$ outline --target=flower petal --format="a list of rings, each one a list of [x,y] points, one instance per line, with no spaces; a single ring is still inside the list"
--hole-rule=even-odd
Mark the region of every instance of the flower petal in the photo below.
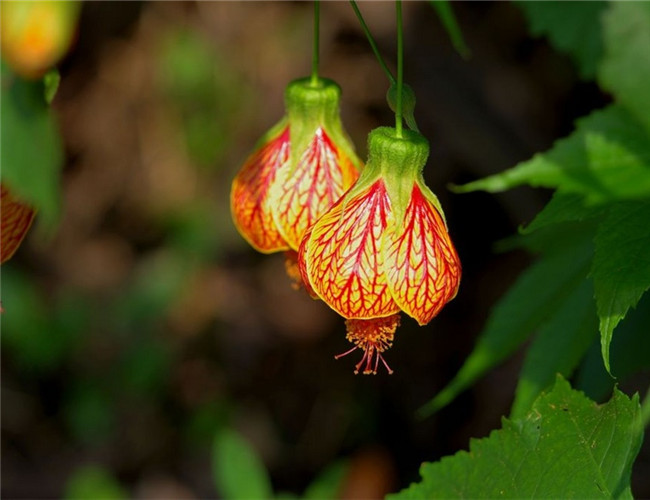
[[[35,212],[28,206],[16,200],[4,186],[0,186],[0,263],[7,261],[16,251],[26,234],[32,223]]]
[[[358,172],[348,157],[335,145],[322,128],[318,128],[315,133],[311,142],[300,158],[294,170],[288,164],[279,170],[270,195],[275,201],[272,207],[275,222],[285,240],[294,250],[298,250],[301,241],[307,229],[339,199],[358,177]]]
[[[236,227],[243,237],[257,250],[264,253],[268,253],[290,249],[274,224],[270,206],[275,202],[270,195],[270,190],[279,169],[289,162],[290,145],[289,136],[289,127],[285,126],[278,134],[255,151],[247,160],[233,181],[231,191],[231,211]]]
[[[390,204],[383,181],[379,180],[350,199],[344,198],[314,224],[303,253],[304,269],[315,292],[331,307],[345,318],[358,319],[381,317],[396,313],[400,310],[388,293],[386,279],[383,271],[382,234],[391,216]]]
[[[460,280],[461,268],[459,258],[446,230],[445,224],[439,212],[423,194],[418,185],[414,184],[412,192],[403,223],[393,222],[387,229],[385,236],[385,262],[386,276],[394,301],[408,314],[416,319],[421,326],[428,323],[457,292]]]

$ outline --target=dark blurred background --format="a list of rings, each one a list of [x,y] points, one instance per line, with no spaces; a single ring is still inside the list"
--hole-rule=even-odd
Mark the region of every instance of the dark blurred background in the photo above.
[[[609,101],[594,84],[581,81],[569,59],[553,50],[545,40],[530,38],[523,15],[514,4],[502,2],[452,2],[473,57],[465,62],[454,50],[431,4],[405,2],[405,78],[417,94],[416,119],[432,147],[425,178],[440,197],[465,270],[458,297],[424,328],[405,318],[386,357],[395,375],[354,376],[354,356],[335,361],[332,356],[348,349],[343,321],[325,305],[291,289],[281,255],[261,256],[248,247],[231,224],[228,199],[231,180],[259,137],[283,115],[283,89],[290,80],[310,73],[312,8],[309,2],[88,2],[82,8],[77,41],[60,66],[62,82],[54,103],[67,155],[63,173],[63,219],[51,238],[35,228],[12,261],[3,266],[2,407],[2,497],[7,498],[61,497],[78,468],[93,463],[114,477],[131,498],[204,498],[216,496],[209,461],[214,431],[227,425],[245,436],[269,468],[275,490],[299,494],[322,469],[344,458],[349,465],[340,496],[377,498],[417,480],[419,464],[468,448],[469,437],[485,437],[509,412],[521,359],[517,355],[433,417],[419,422],[414,413],[451,379],[471,349],[491,307],[531,259],[524,252],[494,253],[493,245],[530,220],[550,196],[548,192],[521,188],[501,195],[449,193],[447,187],[506,169],[542,150],[572,129],[572,121]],[[367,134],[374,127],[395,122],[384,98],[388,85],[347,2],[323,2],[321,9],[321,74],[337,81],[343,89],[342,119],[362,158]],[[395,66],[394,5],[390,2],[361,2],[360,7],[390,65]],[[635,476],[635,494],[650,495],[649,486]],[[647,471],[647,452],[638,466]]]

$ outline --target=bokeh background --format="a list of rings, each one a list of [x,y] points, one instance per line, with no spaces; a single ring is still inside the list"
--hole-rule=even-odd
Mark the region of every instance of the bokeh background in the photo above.
[[[532,38],[518,6],[503,2],[452,2],[473,57],[465,61],[455,52],[432,6],[425,2],[405,2],[405,78],[417,94],[416,120],[432,146],[425,179],[440,198],[465,271],[459,294],[434,321],[422,329],[406,317],[387,358],[394,375],[354,376],[355,355],[335,361],[332,356],[348,349],[342,320],[326,306],[291,288],[281,255],[261,256],[248,247],[231,224],[228,199],[231,180],[259,137],[283,115],[283,89],[290,80],[309,74],[311,62],[312,6],[307,2],[90,2],[83,4],[75,44],[59,66],[62,81],[53,103],[66,153],[62,178],[63,216],[54,234],[33,227],[17,255],[2,268],[2,490],[3,498],[65,497],[82,470],[112,479],[125,496],[139,498],[218,498],[211,469],[211,446],[216,431],[230,427],[246,438],[269,470],[275,491],[299,494],[323,470],[338,462],[346,467],[339,494],[343,498],[379,498],[418,479],[418,465],[467,448],[470,437],[485,437],[509,411],[522,358],[515,356],[429,420],[417,420],[415,412],[451,379],[469,352],[492,306],[532,258],[522,252],[496,253],[494,245],[531,219],[549,197],[548,192],[523,188],[501,195],[453,194],[446,188],[512,167],[571,131],[573,120],[610,101],[595,84],[581,81],[570,60],[552,49],[545,40]],[[343,89],[342,119],[362,158],[369,129],[395,121],[384,100],[388,85],[347,2],[323,2],[321,9],[321,74],[337,81]],[[360,6],[390,66],[395,63],[394,5],[390,2],[362,2]],[[648,451],[638,457],[633,480],[635,494],[650,497]]]

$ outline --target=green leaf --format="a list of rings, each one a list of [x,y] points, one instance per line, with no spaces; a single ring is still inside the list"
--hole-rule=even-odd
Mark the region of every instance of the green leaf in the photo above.
[[[646,132],[631,114],[619,106],[612,105],[577,121],[577,128],[569,137],[556,142],[552,149],[501,173],[454,188],[459,192],[482,190],[498,192],[526,184],[536,187],[560,188],[563,193],[579,193],[584,195],[586,204],[591,204],[623,199],[650,196],[650,141]]]
[[[51,104],[58,90],[60,82],[60,74],[57,69],[53,69],[46,73],[43,79],[44,87],[44,97],[47,104]]]
[[[471,441],[469,452],[461,451],[436,463],[425,463],[421,468],[422,481],[389,498],[393,499],[472,498],[631,498],[630,485],[631,467],[641,445],[643,434],[638,394],[631,399],[616,389],[609,403],[598,406],[579,392],[572,390],[568,383],[559,377],[552,391],[539,397],[535,402],[531,412],[523,419],[503,420],[503,428],[492,432],[488,438]]]
[[[58,220],[60,208],[59,191],[59,173],[63,160],[63,154],[57,127],[51,110],[45,100],[43,82],[28,82],[11,73],[3,62],[1,80],[1,143],[0,160],[2,167],[2,182],[7,184],[15,195],[36,207],[47,226],[52,228]]]
[[[583,1],[577,2],[555,1],[520,1],[516,4],[522,9],[530,25],[530,30],[533,35],[540,36],[547,36],[554,47],[572,57],[578,67],[581,77],[585,79],[592,79],[596,74],[597,65],[603,52],[603,44],[601,32],[601,16],[608,3],[601,1]]]
[[[555,251],[547,254],[524,272],[494,308],[484,329],[479,336],[476,346],[452,381],[437,395],[418,411],[421,416],[426,416],[449,404],[455,397],[488,371],[514,352],[530,335],[535,329],[549,320],[572,292],[585,279],[593,253],[590,234],[586,233],[576,240],[557,241]]]
[[[650,370],[650,335],[648,335],[648,325],[650,325],[650,294],[644,294],[636,308],[630,311],[617,327],[616,334],[610,346],[611,371],[616,374],[618,380],[622,383],[642,370]],[[602,401],[613,388],[615,382],[605,369],[602,358],[600,339],[596,340],[592,344],[575,378],[575,386],[585,392],[588,396],[597,401]]]
[[[471,52],[464,40],[463,36],[454,14],[451,6],[449,2],[445,0],[430,0],[430,2],[436,11],[456,51],[460,54],[463,59],[467,59],[471,56]]]
[[[521,418],[529,411],[534,401],[541,392],[552,385],[558,373],[565,377],[569,377],[584,355],[598,331],[596,308],[593,296],[593,283],[589,280],[584,280],[566,299],[555,315],[538,333],[528,350],[519,378],[511,414],[511,418]]]
[[[107,442],[114,433],[116,426],[115,403],[114,398],[108,389],[104,387],[103,381],[91,378],[81,378],[65,388],[67,392],[62,413],[68,427],[76,442],[89,446],[97,446]]]
[[[232,500],[266,499],[271,498],[273,494],[269,477],[264,465],[249,444],[237,433],[231,430],[225,429],[216,434],[213,445],[212,463],[214,480],[220,496],[227,500]]]
[[[66,485],[64,497],[67,500],[72,500],[91,499],[104,500],[109,499],[113,500],[126,499],[128,495],[107,469],[103,467],[94,465],[89,465],[78,468],[69,479]]]
[[[329,466],[307,487],[302,498],[306,500],[311,500],[332,499],[340,497],[340,488],[343,480],[348,469],[348,463],[344,461],[339,461]]]
[[[565,193],[561,191],[555,191],[552,198],[540,212],[536,216],[531,223],[520,230],[520,233],[527,235],[539,229],[565,222],[578,222],[601,215],[605,209],[601,206],[590,206],[586,205],[583,196],[575,193]]]
[[[594,279],[595,293],[600,321],[602,354],[606,369],[610,372],[609,348],[616,325],[624,318],[630,308],[636,305],[643,294],[650,286],[650,232],[648,226],[650,219],[650,201],[620,203],[612,208],[600,226],[595,239],[595,253],[591,273]]]
[[[650,130],[650,93],[648,87],[650,80],[650,2],[612,2],[608,10],[603,17],[605,52],[599,71],[599,81],[603,88],[612,92],[619,103],[623,104],[632,113]]]
[[[27,275],[22,273],[10,263],[4,263],[2,267],[2,304],[5,310],[2,316],[2,347],[10,353],[12,358],[23,371],[32,375],[37,375],[58,368],[70,354],[87,326],[87,302],[79,297],[58,297],[56,307],[49,307],[44,293]]]

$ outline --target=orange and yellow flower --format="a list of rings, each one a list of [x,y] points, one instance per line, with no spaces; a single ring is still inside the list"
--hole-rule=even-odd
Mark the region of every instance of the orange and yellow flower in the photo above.
[[[287,115],[263,137],[234,179],[231,191],[231,212],[238,231],[257,250],[264,253],[283,251],[297,251],[307,229],[340,198],[347,189],[356,181],[361,164],[342,127],[339,114],[340,87],[331,80],[319,79],[315,86],[310,79],[300,79],[289,84],[285,96]]]
[[[15,72],[26,78],[39,78],[62,58],[68,50],[73,40],[81,3],[72,1],[44,1],[10,2],[3,1],[0,5],[0,43],[3,58],[11,65]]]
[[[14,197],[4,185],[0,184],[0,264],[11,258],[24,238],[32,223],[35,214],[34,210]]]
[[[443,213],[437,198],[424,183],[421,173],[429,153],[428,141],[418,133],[405,130],[402,138],[397,138],[394,129],[384,127],[373,130],[369,137],[369,159],[360,179],[336,204],[313,225],[302,241],[299,257],[301,277],[321,299],[347,320],[347,339],[356,345],[344,355],[360,347],[364,353],[354,372],[376,373],[380,359],[391,373],[381,354],[392,345],[394,334],[400,320],[399,312],[403,311],[423,325],[429,322],[456,294],[460,283],[461,265],[456,251],[448,233]]]

